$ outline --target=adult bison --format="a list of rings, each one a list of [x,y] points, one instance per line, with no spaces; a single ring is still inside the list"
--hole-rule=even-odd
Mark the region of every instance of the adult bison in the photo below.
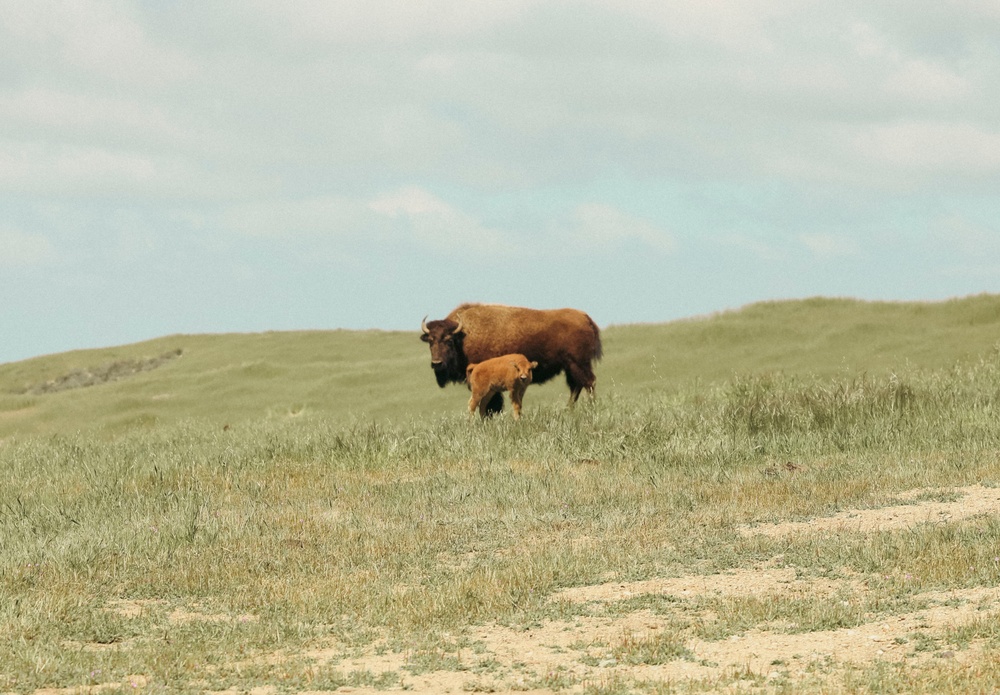
[[[422,321],[422,340],[430,345],[432,367],[440,388],[451,382],[458,383],[466,380],[466,367],[470,364],[512,353],[520,353],[539,365],[533,369],[533,383],[543,383],[564,371],[570,392],[569,405],[573,406],[584,388],[593,396],[596,379],[590,364],[603,356],[599,328],[587,314],[574,309],[539,310],[509,306],[466,303],[457,307],[443,320]],[[488,410],[493,413],[502,410],[503,398],[498,392],[490,402]]]

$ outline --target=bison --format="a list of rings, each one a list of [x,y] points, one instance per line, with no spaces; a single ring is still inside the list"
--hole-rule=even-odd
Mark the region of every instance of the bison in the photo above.
[[[466,380],[472,393],[469,403],[469,414],[474,414],[478,406],[481,418],[486,418],[488,414],[488,402],[496,395],[506,390],[510,395],[514,419],[519,419],[524,394],[528,386],[532,381],[532,370],[538,366],[538,362],[530,361],[522,354],[511,354],[487,360],[477,364],[468,364],[466,371]]]
[[[533,371],[533,383],[543,383],[564,371],[570,392],[569,405],[573,405],[585,388],[593,397],[596,379],[591,364],[602,357],[602,349],[599,328],[587,314],[575,309],[540,310],[510,306],[466,303],[456,308],[442,320],[423,321],[421,339],[430,345],[431,363],[438,385],[442,388],[449,383],[459,383],[465,380],[468,365],[508,354],[521,354],[538,365]],[[503,406],[503,395],[497,392],[488,405],[488,413],[500,412]]]

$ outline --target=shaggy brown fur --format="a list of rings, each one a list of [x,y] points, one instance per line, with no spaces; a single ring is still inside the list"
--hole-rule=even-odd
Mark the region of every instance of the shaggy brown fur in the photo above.
[[[469,403],[470,416],[478,409],[482,418],[487,418],[489,401],[496,395],[504,391],[510,391],[514,419],[519,419],[521,411],[524,393],[532,380],[532,370],[538,366],[537,362],[530,361],[522,354],[511,354],[487,360],[477,364],[468,364],[466,372],[466,380],[472,393]]]
[[[430,344],[432,364],[439,386],[465,380],[467,365],[507,354],[518,353],[539,364],[533,371],[533,383],[543,383],[564,371],[570,391],[569,405],[573,405],[584,388],[593,396],[596,380],[591,364],[602,357],[602,349],[599,328],[588,315],[575,309],[540,310],[500,305],[462,304],[442,320],[424,321],[421,339]],[[502,407],[503,398],[498,393],[489,406],[489,411],[499,411]]]

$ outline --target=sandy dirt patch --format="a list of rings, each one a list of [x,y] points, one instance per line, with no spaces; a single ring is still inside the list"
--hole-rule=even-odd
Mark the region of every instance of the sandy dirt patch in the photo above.
[[[167,622],[172,625],[196,622],[244,622],[257,620],[257,616],[247,615],[235,615],[209,612],[203,606],[197,605],[172,609],[166,616]],[[106,609],[128,618],[134,618],[165,611],[168,604],[167,600],[155,599],[135,600],[126,599],[109,602]]]
[[[500,692],[579,692],[587,685],[619,681],[699,681],[712,683],[739,673],[752,673],[770,683],[795,683],[817,668],[828,669],[879,661],[917,664],[939,658],[963,665],[982,657],[981,645],[973,643],[962,649],[926,649],[918,643],[920,635],[936,633],[977,620],[1000,618],[1000,588],[978,588],[951,592],[929,592],[913,597],[912,604],[925,607],[843,629],[797,632],[765,625],[718,640],[684,638],[685,656],[654,664],[628,664],[615,657],[626,643],[651,642],[677,628],[673,618],[644,609],[610,616],[547,622],[526,631],[494,626],[471,628],[466,638],[477,647],[459,650],[457,656],[463,670],[439,671],[410,676],[406,671],[407,655],[389,654],[342,658],[335,649],[312,652],[309,657],[336,665],[344,671],[399,672],[401,685],[415,693],[477,691]],[[860,595],[867,590],[862,578],[804,578],[777,559],[760,567],[710,575],[697,575],[571,588],[552,595],[552,602],[608,604],[643,596],[670,597],[678,602],[678,612],[683,613],[687,604],[706,598],[779,595],[784,598],[828,599],[842,593]],[[947,490],[917,490],[899,497],[906,503],[878,509],[849,511],[807,521],[744,527],[740,532],[780,537],[845,531],[864,532],[909,528],[924,523],[950,523],[978,515],[1000,513],[1000,490],[979,485]],[[947,502],[919,499],[936,496],[954,498]],[[365,688],[349,688],[349,692],[376,692]]]
[[[949,502],[920,501],[877,509],[844,511],[832,516],[812,519],[807,521],[745,526],[740,529],[744,535],[763,535],[773,537],[784,537],[805,534],[832,532],[866,532],[907,528],[922,523],[946,523],[984,514],[995,514],[1000,512],[1000,488],[991,488],[978,485],[939,492],[955,494],[959,499]],[[927,490],[912,492],[902,498],[915,498],[928,494]]]
[[[738,570],[723,574],[705,575],[691,575],[677,578],[648,580],[637,582],[619,583],[615,582],[599,585],[573,588],[561,591],[553,595],[553,600],[564,600],[578,603],[592,601],[610,602],[645,595],[671,595],[683,598],[706,595],[745,595],[751,590],[756,594],[782,593],[813,596],[834,594],[844,586],[843,581],[827,580],[798,580],[794,568],[763,568]]]
[[[948,628],[1000,619],[1000,587],[983,587],[912,595],[900,612],[875,616],[849,628],[797,632],[793,626],[763,623],[713,639],[702,638],[690,625],[709,623],[716,617],[705,613],[712,600],[738,600],[742,597],[837,601],[842,597],[863,598],[870,590],[863,578],[842,570],[832,577],[804,576],[778,557],[754,567],[719,573],[575,587],[554,593],[552,603],[580,606],[579,617],[543,622],[522,630],[496,625],[474,626],[453,637],[456,647],[447,653],[447,664],[432,672],[418,667],[419,653],[389,650],[387,641],[377,642],[359,654],[336,643],[301,654],[273,653],[264,660],[275,665],[295,657],[333,667],[344,674],[388,674],[389,689],[426,693],[495,692],[580,692],[588,686],[622,682],[698,682],[730,691],[793,687],[819,670],[824,673],[879,661],[917,666],[936,661],[972,666],[984,656],[984,645],[973,640],[962,645],[949,645],[944,637]],[[910,528],[924,523],[951,523],[978,515],[1000,513],[1000,490],[978,486],[941,490],[916,490],[898,497],[903,503],[879,509],[854,510],[801,522],[747,526],[740,533],[782,537],[843,532],[872,532]],[[218,615],[198,604],[179,608],[161,600],[121,600],[106,607],[126,617],[153,615],[171,625],[197,621],[252,620],[253,616]],[[630,657],[629,647],[658,644],[664,641],[681,644],[681,653],[655,659]],[[39,690],[35,695],[48,695],[145,686],[148,678],[137,674],[124,683],[109,683],[73,689]],[[364,687],[341,687],[337,692],[371,693],[380,691]],[[254,688],[255,695],[270,695],[272,688]]]

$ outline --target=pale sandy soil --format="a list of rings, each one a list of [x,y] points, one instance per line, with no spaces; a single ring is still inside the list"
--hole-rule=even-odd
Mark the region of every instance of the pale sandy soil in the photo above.
[[[863,596],[868,589],[863,579],[843,570],[828,577],[803,577],[777,557],[755,568],[716,574],[609,583],[568,589],[551,596],[551,601],[600,609],[624,600],[645,597],[668,598],[677,615],[662,610],[590,610],[589,616],[546,622],[522,631],[500,626],[473,627],[460,637],[467,646],[457,651],[458,662],[452,669],[416,674],[407,666],[412,654],[392,652],[381,642],[359,656],[337,643],[304,655],[317,664],[334,666],[343,673],[395,674],[394,689],[420,693],[501,692],[580,692],[588,685],[643,682],[696,682],[734,692],[767,690],[768,683],[794,685],[818,670],[827,674],[846,667],[880,661],[918,665],[945,660],[961,666],[982,658],[982,646],[974,642],[959,648],[946,645],[933,650],[915,650],[915,634],[943,635],[946,629],[981,619],[996,619],[1000,613],[1000,587],[921,593],[909,602],[921,608],[845,629],[795,633],[780,625],[763,625],[716,641],[685,635],[682,642],[688,653],[659,664],[621,662],[616,656],[625,644],[654,642],[676,629],[678,615],[690,618],[704,599],[734,597],[826,599]],[[879,509],[856,510],[801,522],[761,525],[741,529],[741,533],[783,537],[851,531],[860,532],[908,528],[921,523],[949,523],[975,515],[1000,513],[1000,490],[972,486],[940,491],[917,490],[899,498],[907,503]],[[173,611],[168,618],[173,622],[254,619],[214,615],[193,608]],[[135,674],[128,682],[93,686],[88,692],[120,687],[141,689],[147,677]],[[125,615],[135,615],[152,606],[136,602],[118,602],[108,607]],[[35,695],[62,695],[79,690],[39,690]],[[939,492],[955,501],[920,501]],[[254,695],[270,695],[277,690],[265,687],[248,691]],[[336,692],[370,693],[374,689],[346,687]],[[280,664],[283,655],[275,654],[268,661]],[[694,619],[711,621],[712,616],[699,615]]]
[[[987,488],[979,485],[944,491],[960,498],[954,501],[942,502],[925,501],[871,510],[855,510],[842,512],[835,515],[802,522],[762,525],[741,529],[747,535],[759,534],[776,537],[837,531],[848,531],[865,532],[905,528],[920,523],[941,523],[956,521],[976,515],[1000,512],[1000,488]],[[904,500],[927,496],[930,491],[916,490],[900,497]]]
[[[563,692],[576,692],[587,683],[598,685],[629,680],[675,682],[685,680],[726,683],[728,687],[742,689],[731,678],[732,673],[747,672],[792,683],[819,667],[827,670],[836,665],[945,659],[961,663],[975,660],[981,652],[976,644],[965,650],[914,653],[913,633],[935,633],[976,619],[1000,615],[1000,588],[980,588],[942,593],[930,592],[914,597],[913,603],[927,608],[847,629],[794,633],[776,629],[754,629],[720,641],[684,640],[692,655],[658,665],[622,665],[613,658],[614,648],[626,641],[654,640],[658,632],[671,629],[671,618],[641,610],[612,617],[585,617],[567,621],[553,621],[523,632],[495,626],[473,629],[468,637],[480,646],[461,655],[468,672],[437,672],[402,678],[412,692],[456,692],[475,690],[497,692],[550,692],[533,686],[554,675],[567,674],[574,683]],[[856,595],[867,590],[860,578],[798,578],[794,568],[766,566],[748,570],[572,588],[553,595],[552,601],[609,603],[642,596],[669,596],[677,599],[681,611],[685,602],[705,597],[738,596],[830,597],[846,592]],[[885,508],[850,511],[808,521],[746,527],[741,532],[775,537],[843,531],[872,531],[906,528],[921,523],[946,523],[981,514],[1000,514],[1000,489],[973,486],[944,491],[956,499],[950,502],[916,501]],[[367,670],[376,673],[402,669],[405,655],[391,654],[339,660],[344,672]],[[476,675],[471,667],[488,662],[501,664],[491,673]],[[339,659],[335,649],[313,654],[316,659]],[[918,490],[900,499],[916,499],[936,491]],[[375,692],[360,688],[351,692]]]

